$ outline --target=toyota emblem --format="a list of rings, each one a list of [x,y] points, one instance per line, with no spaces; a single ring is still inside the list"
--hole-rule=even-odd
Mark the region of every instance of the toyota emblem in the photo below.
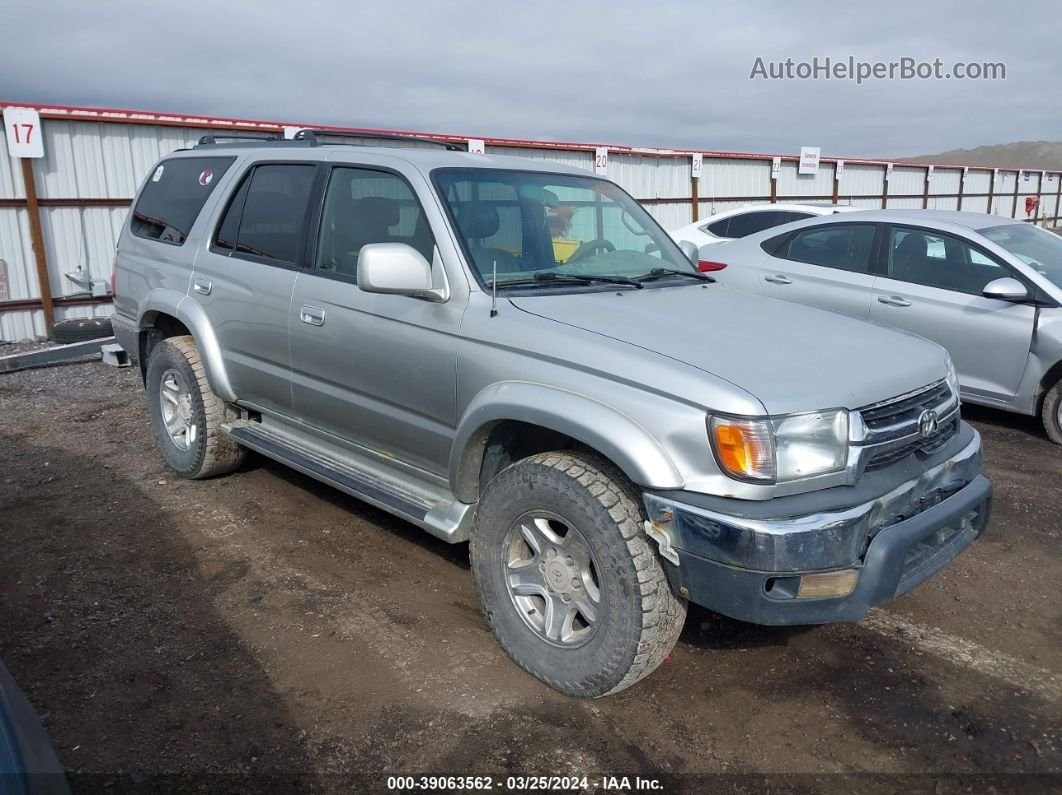
[[[937,412],[931,409],[923,411],[919,418],[918,426],[920,435],[924,438],[928,437],[937,431],[939,420]]]

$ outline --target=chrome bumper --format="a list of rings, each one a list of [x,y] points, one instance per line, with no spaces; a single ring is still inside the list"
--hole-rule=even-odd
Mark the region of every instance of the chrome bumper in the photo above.
[[[801,572],[842,568],[859,564],[871,540],[882,530],[922,513],[976,479],[982,470],[981,438],[974,430],[972,440],[951,457],[877,498],[846,509],[766,519],[749,519],[670,500],[647,492],[644,497],[650,523],[667,537],[672,548],[728,566],[765,572]]]

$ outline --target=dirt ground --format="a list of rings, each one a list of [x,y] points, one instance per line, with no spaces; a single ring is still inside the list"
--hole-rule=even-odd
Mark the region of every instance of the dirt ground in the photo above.
[[[587,776],[587,790],[603,791],[638,776],[669,792],[1057,792],[1062,786],[1062,561],[1062,451],[1047,442],[1033,420],[970,408],[965,414],[984,434],[987,468],[996,485],[995,517],[988,534],[935,579],[857,625],[761,629],[692,608],[681,642],[659,672],[623,694],[592,702],[569,700],[522,673],[495,644],[476,605],[465,545],[449,546],[371,507],[255,456],[233,476],[205,482],[183,482],[167,472],[154,448],[137,373],[89,363],[0,375],[0,656],[41,715],[76,791],[386,791],[391,775],[493,776],[494,790],[505,790],[508,776]]]

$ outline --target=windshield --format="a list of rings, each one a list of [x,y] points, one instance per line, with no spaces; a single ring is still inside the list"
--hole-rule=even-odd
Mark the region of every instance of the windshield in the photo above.
[[[627,283],[633,278],[675,270],[685,274],[698,274],[690,262],[645,210],[614,183],[591,177],[505,170],[471,169],[439,169],[433,175],[454,221],[458,234],[481,283],[490,286],[496,268],[498,288],[515,285],[537,287]],[[614,276],[612,283],[596,280]]]
[[[1057,286],[1062,287],[1062,237],[1030,224],[1009,224],[980,230],[980,234],[1005,249],[1041,274]]]

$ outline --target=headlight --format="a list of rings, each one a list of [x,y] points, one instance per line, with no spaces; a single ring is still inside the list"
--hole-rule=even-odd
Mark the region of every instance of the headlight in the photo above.
[[[738,479],[765,482],[792,481],[843,470],[847,466],[849,417],[847,411],[842,409],[758,419],[712,416],[709,420],[709,432],[714,453],[723,470]]]
[[[946,380],[953,394],[958,398],[960,395],[960,387],[957,372],[950,356],[948,356],[946,364],[947,370]]]

